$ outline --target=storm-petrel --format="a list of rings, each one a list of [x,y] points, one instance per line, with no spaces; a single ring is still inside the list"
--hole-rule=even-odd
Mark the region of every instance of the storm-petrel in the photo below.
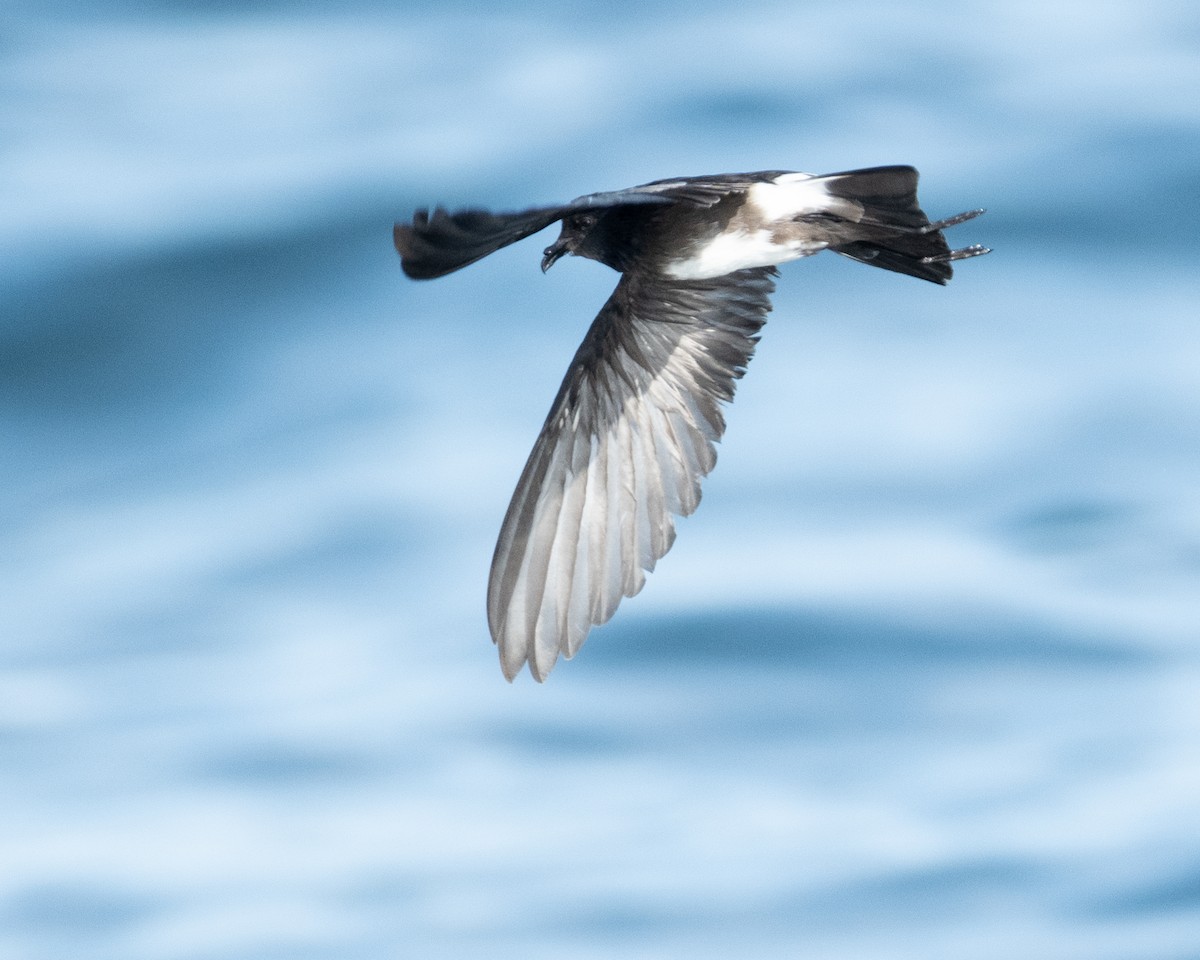
[[[411,224],[396,224],[393,238],[407,276],[421,280],[443,276],[561,220],[561,234],[542,256],[543,272],[568,252],[602,262],[622,275],[576,352],[512,496],[492,562],[487,603],[488,621],[505,676],[511,680],[526,662],[537,681],[545,680],[560,654],[570,658],[580,649],[591,627],[609,621],[623,596],[633,596],[675,539],[674,515],[690,515],[700,500],[700,480],[713,468],[724,422],[720,404],[731,400],[765,322],[778,264],[829,249],[863,263],[945,285],[952,275],[951,262],[989,252],[979,244],[951,250],[941,231],[983,213],[977,209],[931,223],[917,202],[918,171],[908,166],[887,166],[823,175],[777,171],[670,179],[521,212],[418,210]]]

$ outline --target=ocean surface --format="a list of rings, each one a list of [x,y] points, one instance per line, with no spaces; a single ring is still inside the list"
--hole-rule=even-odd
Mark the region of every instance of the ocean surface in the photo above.
[[[0,959],[15,960],[384,960],[388,958],[714,960],[1196,960],[1200,945],[1200,5],[1178,1],[965,4],[618,2],[17,2],[0,11]],[[988,207],[953,239],[995,247],[943,289],[825,254],[787,266],[701,505],[644,589],[544,684],[502,680],[482,605],[492,545],[513,486],[571,355],[615,279],[602,265],[571,258],[543,277],[537,265],[549,232],[427,285],[404,279],[391,243],[391,223],[430,203],[518,208],[675,175],[778,168],[818,171],[911,162],[931,216]]]

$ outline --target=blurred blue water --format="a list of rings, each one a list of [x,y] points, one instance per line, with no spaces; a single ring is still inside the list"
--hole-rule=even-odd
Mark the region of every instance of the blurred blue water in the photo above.
[[[23,4],[0,15],[0,958],[217,958],[542,957],[1184,958],[1200,956],[1200,500],[1200,335],[1195,318],[1200,131],[1200,17],[1190,4],[1163,0],[1136,5],[784,5],[522,3],[483,13],[473,4]],[[927,211],[990,207],[961,237],[997,247],[943,290],[830,257],[786,266],[759,354],[742,386],[704,503],[646,588],[543,686],[500,679],[481,604],[493,539],[514,481],[567,362],[614,278],[598,265],[572,260],[541,277],[534,240],[428,286],[404,281],[390,245],[390,222],[431,201],[514,207],[677,174],[784,167],[821,171],[893,161],[918,165]]]

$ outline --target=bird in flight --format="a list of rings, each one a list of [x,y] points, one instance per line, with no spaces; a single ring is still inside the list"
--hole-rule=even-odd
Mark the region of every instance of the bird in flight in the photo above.
[[[917,201],[918,172],[910,166],[885,166],[824,175],[776,171],[669,179],[519,212],[418,210],[410,223],[395,225],[394,239],[405,273],[414,280],[441,277],[561,220],[561,234],[542,254],[543,272],[567,253],[597,260],[621,274],[615,290],[594,320],[568,369],[505,514],[491,567],[487,603],[488,622],[505,677],[511,681],[526,663],[536,680],[544,681],[560,656],[574,657],[592,627],[609,621],[623,597],[635,595],[675,538],[674,517],[690,515],[699,504],[701,479],[711,471],[725,425],[720,403],[731,401],[769,311],[777,265],[827,249],[876,267],[945,285],[952,275],[951,263],[990,252],[979,244],[951,250],[941,231],[983,214],[981,208],[931,222]]]

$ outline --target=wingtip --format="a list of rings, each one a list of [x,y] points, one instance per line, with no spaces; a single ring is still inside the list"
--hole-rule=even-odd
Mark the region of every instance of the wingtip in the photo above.
[[[507,681],[511,684],[527,665],[529,672],[538,683],[543,683],[553,666],[553,662],[544,671],[539,668],[535,656],[530,652],[522,648],[519,654],[511,648],[511,643],[505,638],[493,632],[492,638],[498,649],[499,660],[502,673]]]
[[[558,657],[558,649],[542,651],[548,655],[541,658],[547,662],[539,662],[537,647],[527,655],[527,661],[530,674],[540,684],[545,682],[556,664]]]
[[[527,665],[529,673],[537,683],[541,684],[545,682],[552,667],[544,671],[539,670],[534,659],[522,660],[514,665],[508,662],[501,652],[500,659],[501,670],[504,677],[509,684],[515,684],[516,677],[521,673],[523,668]]]
[[[505,650],[501,647],[499,651],[499,659],[501,671],[504,677],[510,684],[514,683],[516,677],[524,666],[524,661],[514,664],[509,662],[505,655]]]
[[[427,279],[420,271],[414,268],[415,249],[413,244],[414,238],[414,232],[412,226],[404,223],[396,222],[393,229],[393,240],[394,246],[401,260],[401,268],[405,275],[411,279]]]

